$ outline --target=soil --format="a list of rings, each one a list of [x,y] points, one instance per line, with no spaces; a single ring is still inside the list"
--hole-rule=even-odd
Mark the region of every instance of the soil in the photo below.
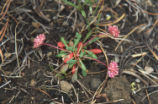
[[[73,40],[76,32],[82,33],[82,38],[84,39],[87,33],[88,29],[82,31],[83,27],[87,25],[87,24],[78,10],[73,13],[73,7],[65,4],[59,0],[21,0],[23,1],[15,0],[7,0],[7,2],[11,2],[6,15],[0,21],[0,29],[2,30],[4,25],[8,22],[9,24],[7,28],[6,33],[0,44],[0,98],[0,104],[156,104],[158,101],[157,97],[158,95],[158,61],[157,57],[158,53],[158,29],[157,23],[158,19],[158,2],[153,0],[141,0],[139,2],[127,0],[123,1],[119,0],[117,2],[114,0],[103,0],[106,11],[102,10],[103,14],[110,14],[112,23],[124,13],[126,14],[125,18],[113,25],[118,25],[121,32],[118,40],[107,37],[100,40],[103,45],[102,47],[105,51],[109,62],[113,60],[118,62],[119,68],[119,75],[114,78],[107,78],[107,68],[103,65],[91,60],[91,61],[83,60],[88,70],[87,76],[83,77],[80,70],[78,74],[78,80],[73,83],[71,79],[72,75],[69,73],[63,78],[56,77],[63,63],[61,58],[55,57],[59,51],[46,46],[42,46],[36,49],[33,48],[33,39],[39,34],[45,33],[46,37],[46,42],[55,45],[60,41],[60,37],[64,37],[65,40]],[[95,27],[102,29],[107,30],[107,26],[97,26],[95,23],[91,25],[91,29],[95,29]],[[89,49],[94,48],[100,48],[99,42],[95,42],[88,47]],[[154,69],[150,73],[146,74],[144,69],[147,65]],[[101,55],[97,55],[99,60],[106,63],[105,57],[102,53]],[[0,10],[1,12],[6,2],[5,0],[0,0]],[[103,20],[107,16],[102,14],[101,24],[105,23],[109,23],[108,20]],[[129,35],[124,42],[120,43],[123,37]],[[130,34],[129,34],[135,27],[139,27]],[[74,25],[75,19],[77,15],[76,25]],[[115,50],[118,44],[120,44],[117,50]],[[2,61],[2,54],[3,53],[4,58]],[[0,31],[0,33],[0,39],[2,36]],[[134,84],[134,87],[131,85]]]
[[[108,97],[110,101],[119,100],[121,101],[118,103],[123,104],[131,104],[132,101],[131,100],[130,94],[131,92],[130,84],[126,78],[127,77],[123,77],[123,76],[121,77],[112,79],[108,81],[107,86],[104,90],[104,91],[107,95],[107,97]],[[120,100],[122,99],[123,101]]]

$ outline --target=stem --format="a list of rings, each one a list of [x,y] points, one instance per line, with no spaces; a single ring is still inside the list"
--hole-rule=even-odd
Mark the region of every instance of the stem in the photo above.
[[[44,45],[48,46],[52,48],[59,49],[60,50],[70,52],[68,50],[60,48],[51,44],[45,43],[41,44]]]
[[[105,66],[106,68],[107,66],[107,65],[101,61],[100,60],[89,57],[85,57],[84,55],[84,59],[85,58],[96,61],[96,62],[101,64]]]
[[[97,38],[95,36],[90,39],[85,43],[84,43],[83,47],[87,45],[89,42],[95,38]]]

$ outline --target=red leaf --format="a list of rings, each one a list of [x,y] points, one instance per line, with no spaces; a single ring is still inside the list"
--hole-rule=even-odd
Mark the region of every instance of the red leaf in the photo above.
[[[77,48],[77,55],[78,55],[83,45],[82,41],[81,43],[80,41]]]
[[[72,73],[73,75],[76,71],[76,65],[73,65],[72,69]]]
[[[59,42],[57,43],[58,47],[63,48],[66,46],[61,42]]]
[[[64,63],[66,63],[72,59],[73,57],[73,53],[70,53],[69,56],[68,54],[64,60]]]
[[[83,47],[83,43],[81,42],[79,42],[78,46],[78,50],[82,45]]]
[[[100,49],[90,49],[92,50],[87,50],[94,53],[95,54],[103,53],[102,52],[102,50]]]

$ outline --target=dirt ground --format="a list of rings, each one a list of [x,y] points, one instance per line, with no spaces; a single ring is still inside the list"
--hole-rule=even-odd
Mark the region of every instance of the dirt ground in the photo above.
[[[100,3],[97,10],[96,14],[92,15],[88,9],[89,5],[84,5],[83,8],[78,9],[64,2],[65,0],[0,0],[0,77],[0,104],[157,104],[158,102],[157,95],[158,97],[158,19],[158,1],[154,0],[101,0],[92,5],[92,9],[97,8],[97,3]],[[39,34],[46,34],[46,42],[56,46],[62,36],[66,40],[73,40],[75,36],[76,32],[80,33],[82,36],[81,40],[84,40],[90,30],[95,35],[102,33],[107,33],[107,29],[109,25],[117,25],[120,31],[120,35],[117,39],[107,36],[89,45],[88,49],[98,48],[102,48],[105,53],[97,55],[99,60],[105,63],[107,63],[113,60],[117,62],[119,67],[119,75],[114,78],[109,78],[107,75],[107,67],[92,60],[83,60],[87,69],[87,76],[82,76],[80,68],[78,74],[78,78],[75,82],[71,80],[72,76],[69,69],[67,74],[62,78],[57,76],[60,71],[63,64],[62,59],[55,56],[59,53],[59,50],[44,46],[37,48],[33,48],[33,39]],[[86,0],[68,0],[75,4],[83,5]],[[82,9],[86,11],[86,20],[80,10]]]

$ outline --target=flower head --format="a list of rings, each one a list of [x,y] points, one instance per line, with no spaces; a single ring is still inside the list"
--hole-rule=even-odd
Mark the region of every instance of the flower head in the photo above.
[[[116,38],[119,36],[120,32],[117,26],[115,25],[113,26],[109,26],[108,29],[109,33]]]
[[[110,78],[114,78],[117,74],[118,76],[118,70],[119,72],[118,65],[115,61],[112,61],[108,66],[108,74]]]
[[[44,42],[46,38],[45,35],[46,34],[41,34],[35,37],[37,38],[34,39],[34,43],[33,48],[37,48],[41,46]]]

